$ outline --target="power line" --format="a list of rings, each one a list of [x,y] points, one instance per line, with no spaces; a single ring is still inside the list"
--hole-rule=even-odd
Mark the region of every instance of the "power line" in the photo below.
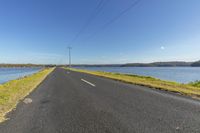
[[[75,36],[69,44],[68,45],[70,46],[73,42],[74,44],[74,40],[75,42],[78,38],[85,30],[90,24],[97,16],[102,10],[104,6],[108,3],[109,0],[100,0],[98,4],[95,9],[94,9],[92,13],[88,19],[80,30]],[[71,63],[71,53],[70,53],[72,48],[71,47],[68,47],[69,51],[69,66]]]
[[[132,4],[121,12],[116,16],[113,18],[108,22],[101,27],[104,28],[105,28],[116,21],[122,16],[127,13],[127,12],[133,8],[138,5],[138,3],[142,0],[135,0]]]
[[[71,44],[78,39],[78,38],[85,30],[97,16],[102,10],[104,6],[108,3],[109,0],[100,0],[100,1],[97,6],[94,10],[93,12],[84,25],[80,30],[69,44],[69,45]],[[142,0],[134,0],[132,4],[121,12],[116,16],[106,23],[104,24],[100,30],[104,29],[108,26],[115,22],[116,21],[122,16],[127,13],[127,12],[133,8],[138,5],[138,3]],[[71,67],[71,49],[73,48],[69,47],[68,46],[69,52],[69,67]],[[99,32],[98,31],[96,32],[91,36],[95,35],[97,35],[95,34]]]
[[[73,39],[68,45],[70,45],[75,42],[78,38],[85,30],[97,16],[102,10],[104,6],[108,3],[109,0],[100,0],[100,1],[97,6],[92,13],[86,22],[80,30],[75,36]],[[69,67],[71,67],[71,49],[73,48],[69,47],[68,46],[69,54]]]
[[[97,6],[92,13],[86,22],[80,30],[75,36],[72,41],[71,41],[69,45],[71,44],[78,39],[78,38],[85,30],[97,16],[102,10],[105,5],[106,5],[109,0],[100,0],[100,1]]]
[[[110,25],[116,21],[125,14],[133,8],[137,6],[141,0],[134,0],[132,4],[128,7],[122,11],[116,16],[114,17],[109,21],[102,26],[99,31],[94,32],[90,37],[92,37],[96,35],[97,33],[106,28]]]

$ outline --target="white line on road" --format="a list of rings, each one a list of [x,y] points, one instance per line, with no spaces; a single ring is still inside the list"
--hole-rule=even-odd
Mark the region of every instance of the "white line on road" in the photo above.
[[[96,85],[89,82],[89,81],[82,79],[81,78],[82,81],[94,87],[96,86]]]

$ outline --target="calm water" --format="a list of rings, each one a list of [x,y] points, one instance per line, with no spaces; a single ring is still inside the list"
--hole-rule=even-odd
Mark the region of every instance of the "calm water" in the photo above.
[[[38,72],[38,71],[42,69],[40,68],[0,68],[0,84],[4,83],[8,81],[16,79],[22,77]]]
[[[199,68],[197,67],[80,67],[78,68],[89,70],[101,71],[112,72],[124,73],[129,74],[133,74],[146,76],[150,76],[165,80],[174,81],[182,83],[187,83],[193,81],[200,80],[200,66]]]

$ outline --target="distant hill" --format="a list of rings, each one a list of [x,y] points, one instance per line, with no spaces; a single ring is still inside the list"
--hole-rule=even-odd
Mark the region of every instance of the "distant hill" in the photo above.
[[[195,62],[191,62],[177,61],[170,61],[168,62],[161,62],[145,63],[135,63],[119,64],[74,64],[71,66],[76,67],[194,67],[192,66],[200,67],[200,61]],[[68,66],[66,65],[60,65],[63,66]]]
[[[200,67],[200,61],[199,61],[192,63],[191,66],[194,67]]]
[[[181,62],[175,61],[173,62],[160,62],[146,63],[131,63],[122,65],[122,67],[187,67],[191,66],[192,63],[190,62]]]
[[[187,62],[177,61],[173,61],[171,62],[161,62],[145,63],[135,63],[119,64],[93,64],[87,65],[89,64],[84,64],[72,65],[75,67],[190,67],[193,62]]]

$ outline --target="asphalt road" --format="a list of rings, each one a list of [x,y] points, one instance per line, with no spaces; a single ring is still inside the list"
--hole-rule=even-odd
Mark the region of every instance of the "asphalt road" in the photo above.
[[[127,84],[112,80],[81,73],[69,71],[60,68],[56,68],[36,90],[27,97],[32,99],[31,103],[20,102],[15,111],[12,112],[7,116],[11,119],[1,124],[0,125],[0,133],[172,133],[176,132],[185,133],[200,133],[200,102],[189,98],[161,91],[139,86]]]

